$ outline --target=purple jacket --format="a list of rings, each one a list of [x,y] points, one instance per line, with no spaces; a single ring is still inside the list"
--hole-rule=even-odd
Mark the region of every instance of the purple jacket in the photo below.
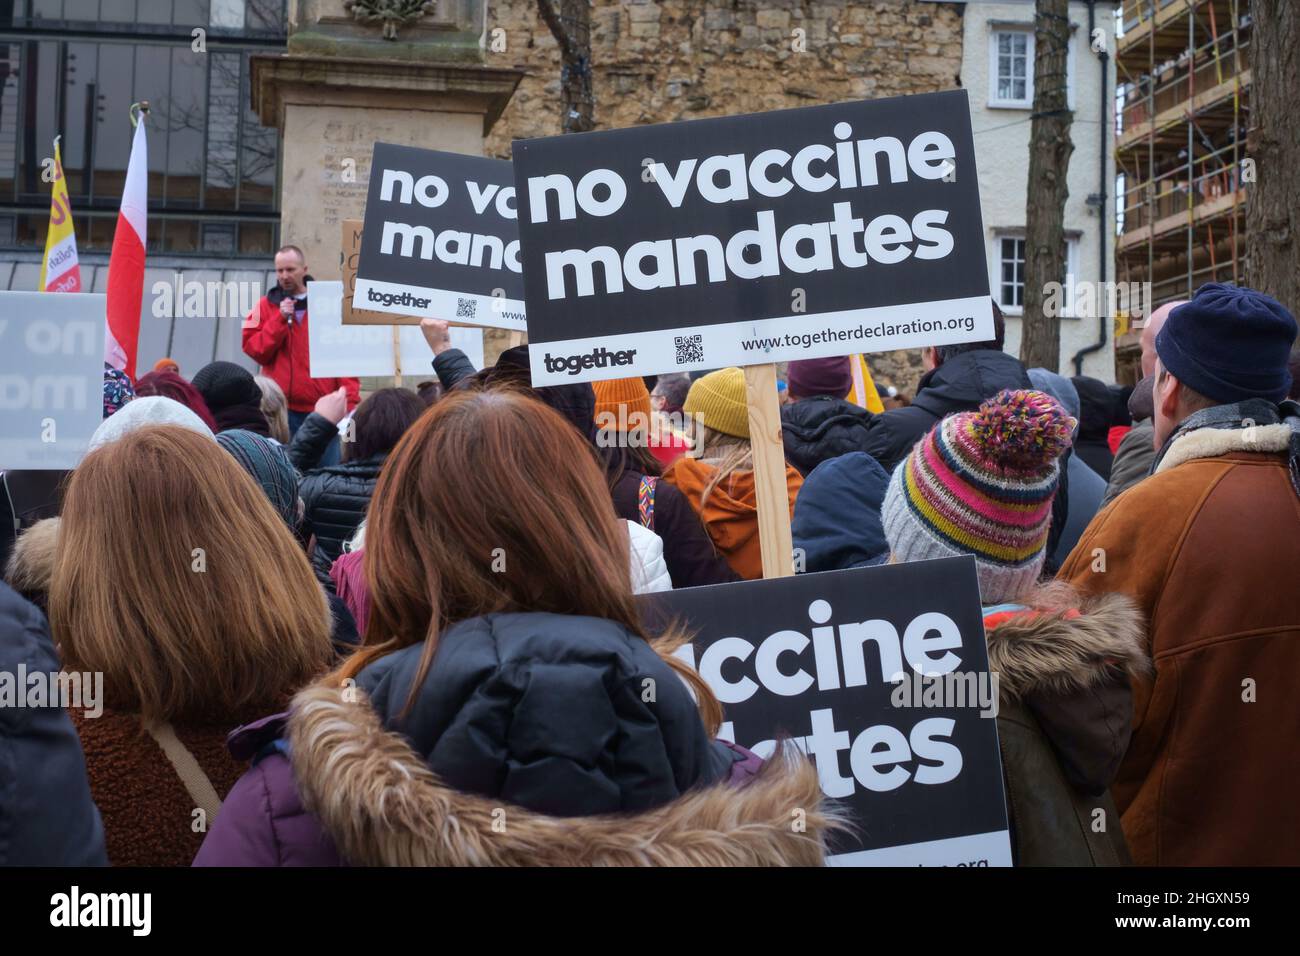
[[[192,865],[198,867],[342,866],[346,865],[317,819],[303,808],[283,737],[289,714],[283,712],[235,729],[228,738],[228,748],[236,758],[255,762],[228,794]],[[763,765],[763,759],[744,747],[724,741],[736,756],[727,783],[739,787],[749,783]]]
[[[303,808],[282,736],[289,715],[283,712],[235,729],[228,738],[228,748],[236,758],[255,762],[229,792],[192,866],[274,867],[279,866],[339,866],[344,865],[331,840],[314,817]]]

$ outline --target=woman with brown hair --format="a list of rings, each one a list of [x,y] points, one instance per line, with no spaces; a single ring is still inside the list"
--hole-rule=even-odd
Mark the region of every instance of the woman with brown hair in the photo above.
[[[649,641],[628,581],[628,538],[611,505],[600,468],[582,436],[554,411],[523,393],[491,390],[453,393],[432,407],[401,440],[385,465],[367,517],[365,573],[373,601],[363,648],[327,680],[298,694],[287,718],[234,736],[232,747],[264,756],[232,792],[226,812],[207,837],[195,865],[278,865],[293,863],[524,865],[819,863],[834,815],[822,808],[817,774],[806,760],[784,755],[756,772],[754,754],[714,739],[721,715],[717,700],[694,672],[668,654],[680,637]],[[790,807],[807,808],[807,832],[791,832]],[[289,747],[270,746],[281,735]]]
[[[215,441],[176,426],[145,426],[95,450],[74,471],[66,494],[50,598],[50,622],[66,670],[103,674],[103,714],[73,712],[85,753],[92,794],[102,814],[109,859],[114,865],[188,865],[225,797],[247,765],[230,757],[224,744],[227,733],[242,723],[283,706],[293,692],[324,670],[332,659],[329,606],[299,546],[258,486]]]

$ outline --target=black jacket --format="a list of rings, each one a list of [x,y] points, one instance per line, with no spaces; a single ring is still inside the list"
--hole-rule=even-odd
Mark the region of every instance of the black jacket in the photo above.
[[[433,360],[433,368],[445,392],[449,392],[461,385],[476,374],[476,370],[464,352],[459,349],[451,348],[436,356]]]
[[[941,419],[953,413],[977,410],[981,402],[1004,389],[1029,389],[1033,386],[1024,367],[1016,358],[1001,351],[979,350],[959,354],[925,375],[920,382],[911,406],[888,410],[871,418],[865,446],[859,449],[872,456],[890,473],[918,441]]]
[[[664,559],[674,589],[731,582],[742,580],[715,548],[699,517],[686,498],[675,486],[660,478],[655,483],[653,516],[651,529],[662,538]],[[626,469],[610,491],[618,517],[640,524],[639,491],[643,474]]]
[[[295,434],[288,451],[291,460],[300,473],[299,494],[305,504],[301,532],[304,538],[316,535],[316,548],[312,560],[318,578],[332,588],[328,578],[329,568],[341,553],[343,544],[352,537],[364,518],[386,456],[381,455],[322,468],[314,468],[337,432],[337,426],[313,411],[304,421]]]
[[[83,750],[68,713],[56,701],[43,706],[0,706],[0,866],[104,866],[107,862],[101,819],[90,792]],[[60,665],[44,614],[0,582],[0,670],[14,683],[10,689],[26,698],[29,686],[17,686],[19,664],[28,675],[58,673]],[[83,693],[94,688],[83,684]]]
[[[1088,466],[1105,480],[1109,481],[1114,456],[1109,448],[1108,439],[1109,430],[1117,417],[1117,395],[1104,383],[1091,377],[1077,376],[1071,379],[1080,397],[1080,420],[1078,432],[1074,444],[1074,451]]]
[[[805,477],[821,462],[855,451],[863,451],[868,443],[872,413],[848,401],[827,396],[817,396],[786,404],[781,411],[783,440],[787,461]]]
[[[731,750],[710,739],[684,683],[643,640],[615,622],[591,617],[533,613],[508,613],[470,619],[450,627],[440,636],[435,654],[408,716],[402,716],[424,647],[419,643],[384,657],[362,670],[356,680],[384,725],[403,734],[441,781],[452,787],[549,815],[578,816],[643,810],[665,804],[692,788],[727,779],[736,758]]]

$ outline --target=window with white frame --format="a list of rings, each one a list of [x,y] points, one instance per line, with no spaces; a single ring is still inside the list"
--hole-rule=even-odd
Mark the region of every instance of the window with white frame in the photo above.
[[[997,259],[999,273],[998,278],[998,303],[1004,309],[1018,311],[1023,308],[1024,289],[1025,239],[1019,236],[1003,236],[998,239],[999,253]]]
[[[1023,233],[1001,233],[994,239],[994,249],[990,258],[995,274],[993,278],[993,292],[1000,307],[1008,314],[1018,315],[1022,312],[1024,303],[1025,263],[1026,245]],[[1079,242],[1077,236],[1067,236],[1066,263],[1066,276],[1062,286],[1061,316],[1068,318],[1075,317],[1075,287],[1079,279]]]
[[[1031,109],[1033,103],[1035,42],[1033,24],[996,24],[990,34],[990,48],[988,107]],[[1074,83],[1075,35],[1072,27],[1067,50],[1067,90],[1068,108],[1074,109]]]
[[[990,105],[1031,107],[1033,96],[1033,72],[1034,38],[1031,30],[998,29],[992,33],[992,41]]]

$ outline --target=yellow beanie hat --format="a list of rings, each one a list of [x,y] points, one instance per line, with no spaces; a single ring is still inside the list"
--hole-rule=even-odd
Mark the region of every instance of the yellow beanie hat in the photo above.
[[[691,386],[683,406],[683,411],[688,414],[701,416],[704,425],[716,431],[736,437],[749,439],[750,435],[744,371],[737,367],[729,367],[709,373],[694,382]]]
[[[595,394],[595,421],[598,427],[611,418],[602,418],[602,412],[610,413],[612,420],[610,427],[617,429],[643,427],[649,427],[652,412],[649,392],[640,376],[593,382],[592,387]],[[619,408],[624,406],[626,410],[620,420]],[[637,418],[635,413],[641,413],[641,418]]]

